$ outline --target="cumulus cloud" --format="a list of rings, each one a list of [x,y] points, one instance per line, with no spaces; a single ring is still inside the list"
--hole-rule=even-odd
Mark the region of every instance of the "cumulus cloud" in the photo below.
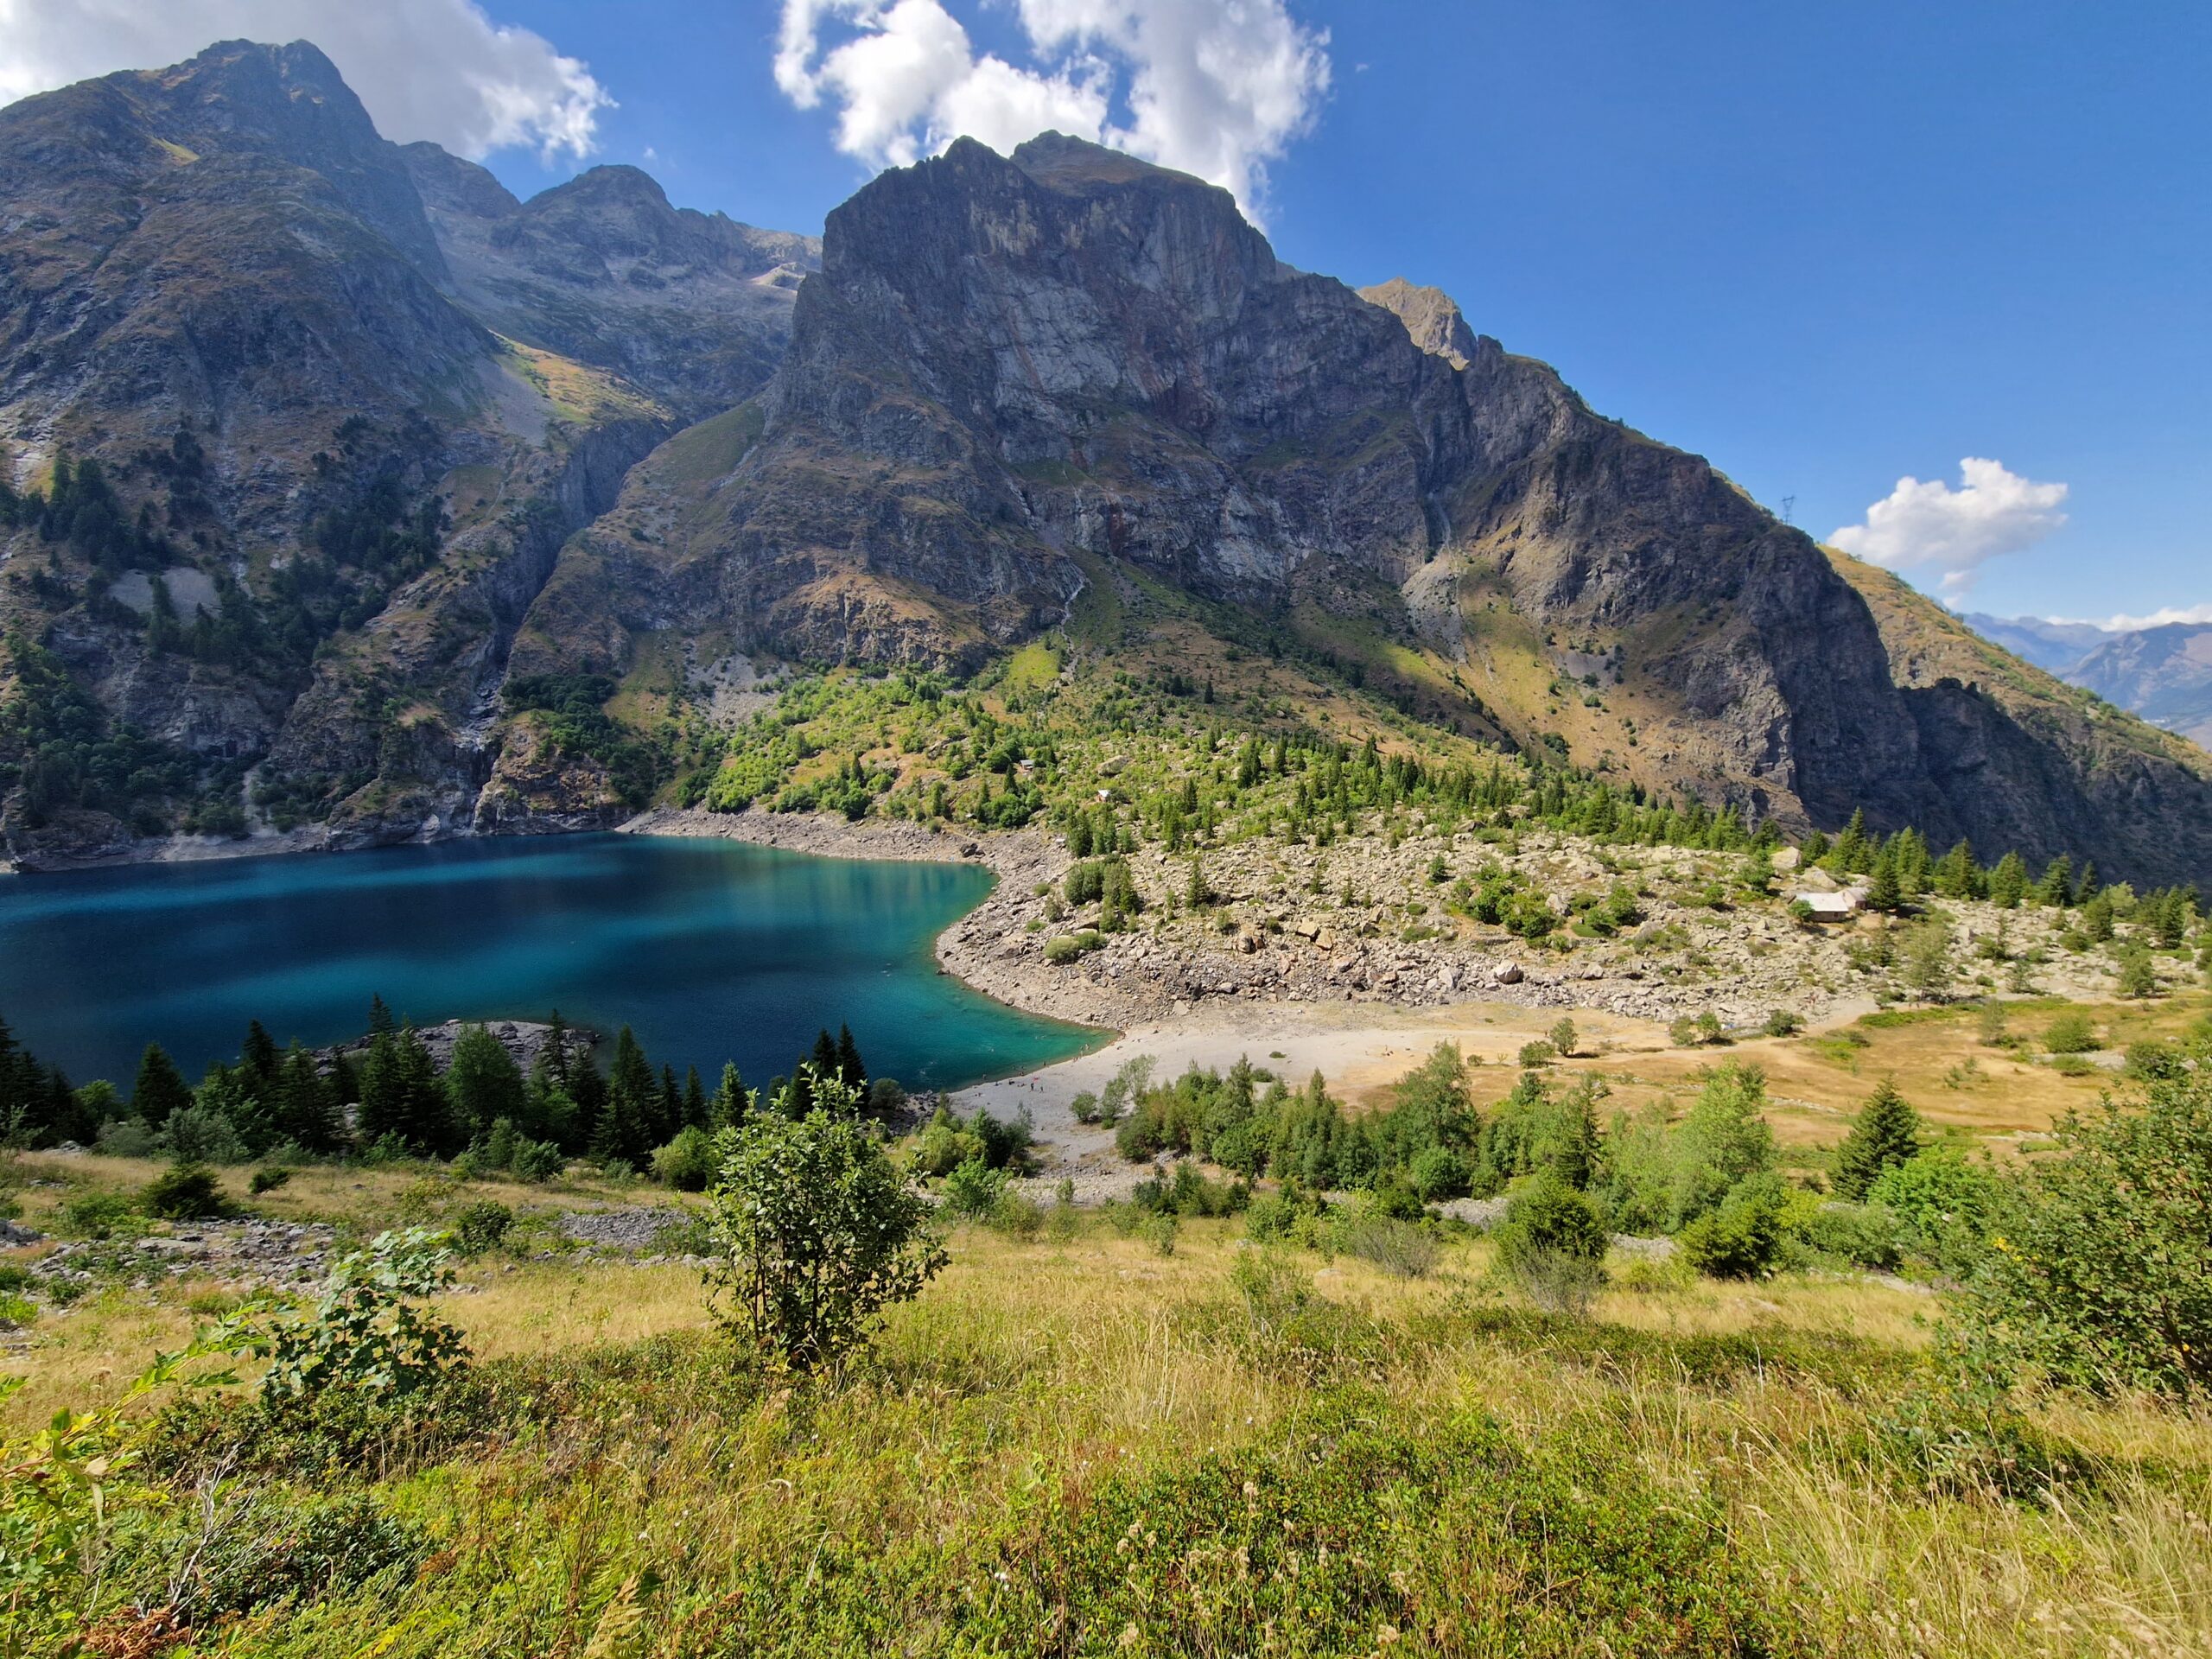
[[[2094,626],[2107,632],[2130,632],[2175,624],[2212,625],[2212,603],[2190,607],[2165,607],[2144,615],[2117,614],[2103,619],[2079,619],[2050,618],[2045,620],[2058,623],[2072,623]]]
[[[2064,483],[2037,483],[2012,473],[1996,460],[1967,457],[1961,461],[1961,487],[1955,490],[1942,480],[1901,479],[1889,496],[1868,507],[1865,523],[1837,529],[1828,539],[1846,552],[1897,571],[1925,569],[1938,575],[1945,598],[1961,597],[1971,587],[1981,565],[1993,558],[2023,550],[2042,540],[2066,522],[2066,515],[2058,510],[2069,493]]]
[[[1054,129],[1102,143],[1225,187],[1249,213],[1264,190],[1266,165],[1309,126],[1331,81],[1326,32],[1298,24],[1282,0],[1012,0],[1013,15],[1027,45],[1029,61],[1020,64],[978,49],[944,0],[785,0],[774,69],[778,86],[799,108],[834,107],[838,148],[873,167],[904,165],[968,135],[1003,152],[1039,132]]]
[[[119,69],[159,67],[190,57],[213,41],[242,37],[275,44],[308,39],[330,56],[385,137],[404,143],[426,138],[473,159],[510,147],[533,147],[549,162],[564,155],[581,159],[594,149],[598,113],[613,103],[583,62],[561,54],[529,29],[496,23],[472,0],[0,0],[0,103]]]

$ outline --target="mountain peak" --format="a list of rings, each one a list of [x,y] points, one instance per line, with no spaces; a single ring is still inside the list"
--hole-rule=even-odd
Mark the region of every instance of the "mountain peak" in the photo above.
[[[1447,361],[1457,369],[1466,369],[1477,353],[1477,342],[1454,300],[1437,288],[1415,285],[1401,276],[1381,284],[1357,289],[1359,297],[1396,315],[1414,341],[1423,352]]]

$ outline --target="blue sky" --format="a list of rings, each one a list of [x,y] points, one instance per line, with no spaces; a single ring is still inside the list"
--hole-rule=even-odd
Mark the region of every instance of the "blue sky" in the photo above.
[[[927,150],[979,103],[970,57],[1046,104],[1101,92],[1107,121],[1205,171],[1223,142],[1282,257],[1358,284],[1399,274],[1452,292],[1475,327],[1554,365],[1599,410],[1706,456],[1817,535],[1860,523],[1905,475],[1926,481],[1875,515],[1856,543],[1967,608],[2093,618],[2212,605],[2212,3],[2157,0],[2120,9],[2037,0],[1654,4],[1640,0],[412,0],[403,9],[324,0],[41,0],[28,44],[0,44],[0,97],[149,54],[198,34],[307,35],[330,50],[389,134],[471,149],[524,194],[598,160],[645,166],[678,201],[779,228],[813,231],[885,155]],[[841,150],[839,118],[891,83],[835,73],[839,45],[902,30],[959,48],[933,115]],[[1287,42],[1300,50],[1293,117],[1254,113],[1285,87],[1282,55],[1230,71],[1252,85],[1180,89],[1157,130],[1128,106],[1132,75],[1192,61],[1198,39],[1210,54]],[[486,117],[482,84],[505,78],[539,104],[522,123]],[[779,34],[793,11],[813,17],[817,38],[778,82]],[[1021,118],[1001,97],[980,123],[1001,136]]]

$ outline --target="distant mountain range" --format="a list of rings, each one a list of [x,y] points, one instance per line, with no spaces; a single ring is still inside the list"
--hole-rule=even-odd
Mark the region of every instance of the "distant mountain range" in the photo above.
[[[1979,633],[2069,683],[2088,690],[2155,724],[2183,734],[2201,747],[2212,747],[2212,623],[2173,623],[2137,629],[2108,630],[2094,625],[1969,614],[1962,619]]]
[[[2054,680],[1892,579],[1782,524],[1707,463],[1595,413],[1548,367],[1471,330],[1446,295],[1399,281],[1362,291],[1283,264],[1224,191],[1091,144],[1047,135],[1003,157],[972,141],[874,180],[831,214],[820,242],[675,207],[644,173],[601,167],[526,202],[435,145],[388,143],[319,50],[230,41],[166,71],[113,74],[0,110],[0,622],[10,631],[0,718],[0,835],[30,861],[96,854],[175,830],[305,823],[328,845],[608,823],[654,783],[617,741],[656,722],[654,696],[690,686],[704,708],[760,659],[982,669],[1094,601],[1140,591],[1174,594],[1188,637],[1124,637],[1106,671],[1190,678],[1230,648],[1299,664],[1311,698],[1268,718],[1296,721],[1348,698],[1410,745],[1442,732],[1808,830],[1850,817],[2042,858],[2070,850],[2139,880],[2212,880],[2212,757]]]

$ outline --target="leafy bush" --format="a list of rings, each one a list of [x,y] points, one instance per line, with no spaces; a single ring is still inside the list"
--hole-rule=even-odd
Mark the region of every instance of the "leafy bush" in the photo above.
[[[467,1351],[458,1331],[419,1304],[451,1287],[454,1276],[446,1244],[426,1230],[381,1233],[364,1249],[341,1256],[311,1306],[270,1310],[249,1309],[229,1323],[227,1335],[236,1349],[269,1358],[261,1385],[263,1398],[278,1404],[346,1393],[399,1396],[434,1391],[467,1363]]]
[[[652,1154],[652,1169],[655,1179],[677,1191],[699,1192],[706,1190],[715,1173],[715,1148],[713,1138],[702,1127],[686,1125],[671,1140]]]
[[[1432,1272],[1441,1255],[1441,1247],[1433,1234],[1422,1224],[1381,1213],[1364,1204],[1351,1206],[1336,1216],[1332,1230],[1337,1249],[1399,1278],[1421,1278]]]
[[[1764,1276],[1772,1271],[1783,1249],[1783,1219],[1788,1202],[1788,1191],[1779,1177],[1764,1172],[1747,1178],[1732,1189],[1719,1207],[1695,1218],[1678,1236],[1678,1245],[1687,1262],[1696,1271],[1715,1278],[1747,1279]]]
[[[1009,1177],[1007,1170],[991,1168],[980,1155],[960,1163],[944,1177],[941,1193],[944,1206],[949,1214],[963,1219],[978,1219],[992,1215],[1005,1195]]]
[[[454,1216],[451,1230],[454,1249],[465,1257],[476,1257],[501,1246],[514,1224],[513,1211],[506,1205],[493,1199],[474,1201],[462,1207]]]
[[[259,1491],[234,1497],[177,1542],[157,1589],[138,1598],[143,1605],[170,1607],[185,1626],[203,1625],[287,1600],[306,1602],[348,1591],[385,1573],[411,1573],[429,1553],[428,1535],[418,1523],[395,1516],[367,1492],[354,1492],[296,1502],[278,1492]]]
[[[267,1166],[253,1170],[249,1181],[250,1195],[257,1197],[284,1186],[292,1179],[294,1172],[289,1167]]]
[[[711,1303],[725,1325],[757,1351],[797,1371],[835,1370],[868,1341],[886,1306],[912,1299],[948,1259],[931,1223],[931,1208],[856,1118],[855,1090],[838,1078],[816,1080],[817,1109],[801,1120],[756,1112],[721,1135],[722,1166],[709,1193],[709,1222],[716,1252],[705,1274]]]
[[[1795,1035],[1802,1030],[1804,1022],[1802,1016],[1789,1008],[1777,1007],[1770,1010],[1762,1027],[1764,1035],[1774,1038],[1784,1038]]]
[[[1103,936],[1096,931],[1086,930],[1077,933],[1058,936],[1047,941],[1045,949],[1045,957],[1048,963],[1059,965],[1072,962],[1103,944]]]
[[[1802,1230],[1805,1243],[1814,1250],[1862,1268],[1885,1272],[1895,1269],[1902,1262],[1906,1239],[1904,1229],[1892,1212],[1880,1205],[1832,1202],[1821,1205],[1807,1220]]]
[[[1493,1231],[1497,1270],[1543,1311],[1580,1317],[1605,1281],[1601,1263],[1609,1245],[1608,1235],[1594,1205],[1554,1171],[1546,1170],[1514,1198],[1504,1223]]]
[[[232,1212],[213,1172],[200,1165],[180,1162],[158,1175],[140,1192],[139,1205],[147,1214],[156,1218],[172,1220],[213,1219]]]
[[[1923,1151],[1906,1163],[1886,1171],[1866,1193],[1868,1201],[1896,1216],[1908,1247],[1948,1268],[1956,1269],[1970,1261],[2001,1193],[1998,1181],[1983,1168],[1968,1163],[1961,1152],[1955,1147],[1937,1147]]]
[[[1321,1197],[1293,1180],[1285,1182],[1278,1192],[1254,1197],[1245,1213],[1245,1236],[1257,1243],[1289,1243],[1311,1249],[1319,1243],[1319,1230],[1329,1208]]]
[[[146,1230],[146,1219],[136,1204],[118,1193],[95,1192],[75,1195],[65,1202],[60,1211],[61,1231],[93,1241],[103,1241],[119,1236],[134,1236]]]
[[[2046,1051],[2054,1055],[2073,1055],[2094,1052],[2101,1046],[2101,1039],[2088,1015],[2080,1012],[2069,1012],[2057,1016],[2046,1030],[2044,1039]]]
[[[1546,1040],[1537,1039],[1522,1045],[1518,1052],[1517,1065],[1525,1069],[1540,1068],[1549,1065],[1556,1056],[1557,1051],[1554,1044]]]
[[[2087,1389],[2133,1388],[2180,1399],[2212,1395],[2212,1075],[2193,1074],[2152,1082],[2125,1102],[2107,1099],[2095,1115],[2069,1114],[2056,1125],[2054,1150],[2030,1157],[2018,1182],[2004,1192],[1957,1309],[1960,1325],[1979,1352],[2033,1366],[2063,1382]]]

